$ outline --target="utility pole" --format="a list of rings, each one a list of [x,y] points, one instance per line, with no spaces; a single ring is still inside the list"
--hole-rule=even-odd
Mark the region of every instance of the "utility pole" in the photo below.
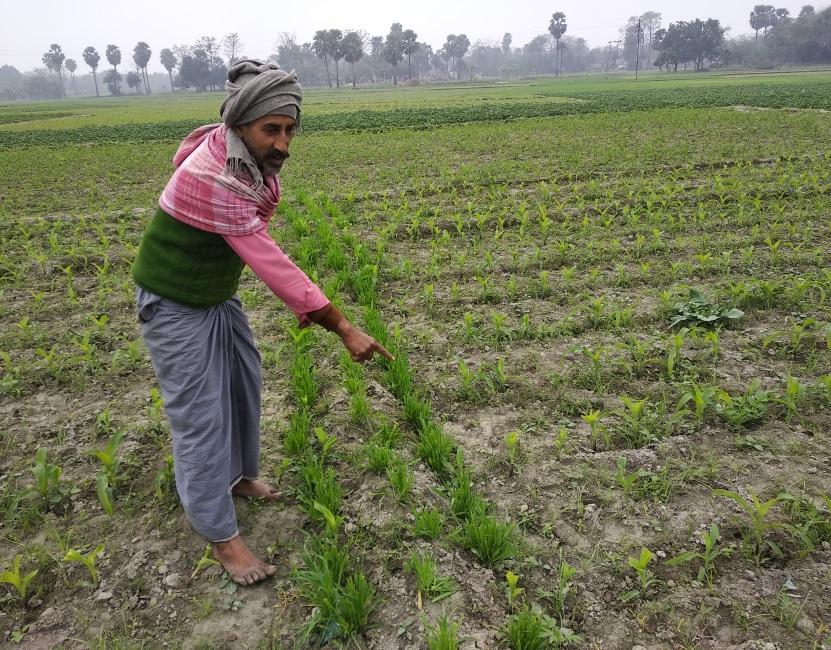
[[[612,65],[613,71],[616,69],[617,58],[618,58],[619,47],[622,41],[621,40],[609,41],[611,51],[611,44],[615,44],[615,53]]]

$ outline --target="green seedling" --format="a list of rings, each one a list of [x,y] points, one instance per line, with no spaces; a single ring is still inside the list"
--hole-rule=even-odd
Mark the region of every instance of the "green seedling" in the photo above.
[[[20,601],[25,601],[28,592],[29,586],[38,573],[37,569],[25,574],[21,574],[21,558],[19,555],[14,558],[11,568],[3,571],[0,575],[0,584],[8,584],[15,590]]]
[[[314,503],[320,504],[333,513],[339,513],[342,496],[342,491],[336,479],[334,469],[330,467],[325,469],[321,462],[309,462],[301,468],[301,480],[297,490],[297,496],[299,504],[312,519],[325,523],[325,517],[320,509]]]
[[[389,481],[399,502],[403,503],[407,500],[415,483],[415,477],[414,472],[408,464],[403,462],[398,462],[387,468],[386,472]]]
[[[787,376],[785,391],[780,401],[786,410],[786,421],[790,421],[792,417],[798,415],[800,406],[804,398],[805,392],[805,386],[798,381],[795,377]]]
[[[283,449],[289,457],[298,458],[303,456],[309,448],[310,444],[310,439],[309,435],[311,428],[312,415],[308,409],[298,409],[292,413],[289,422],[289,426],[283,438]]]
[[[379,474],[387,472],[387,469],[393,465],[397,459],[395,451],[385,445],[371,442],[364,446],[364,454],[366,458],[366,464],[367,468],[374,472]]]
[[[450,462],[455,446],[453,439],[446,435],[441,427],[431,422],[426,422],[421,430],[421,434],[417,450],[418,456],[434,471],[440,475],[444,475],[448,473],[452,466]]]
[[[686,336],[689,330],[683,327],[679,332],[673,335],[669,340],[666,350],[666,372],[667,376],[670,380],[674,379],[675,373],[680,352],[686,340]]]
[[[344,517],[334,515],[326,506],[316,501],[312,504],[314,509],[321,514],[325,523],[327,533],[333,540],[337,538],[337,534]]]
[[[321,462],[325,462],[329,456],[337,440],[336,436],[327,434],[322,427],[316,427],[314,431],[315,435],[320,451],[319,457]]]
[[[742,526],[743,543],[742,547],[745,555],[753,559],[759,567],[769,559],[768,552],[778,558],[783,558],[783,552],[777,543],[768,536],[775,530],[783,528],[782,524],[772,522],[769,517],[773,508],[784,499],[780,496],[774,497],[764,502],[760,501],[756,495],[752,494],[749,501],[737,493],[722,489],[716,489],[712,494],[728,498],[737,504],[750,522]]]
[[[60,502],[66,494],[60,482],[61,468],[58,466],[47,462],[47,450],[41,446],[36,453],[35,465],[31,468],[35,478],[36,489],[46,510],[51,506]]]
[[[62,560],[64,562],[70,562],[82,564],[88,571],[93,585],[96,586],[99,581],[98,573],[96,567],[96,557],[102,553],[105,545],[101,544],[87,554],[83,554],[76,550],[72,549],[67,551]]]
[[[815,504],[811,498],[794,496],[787,493],[780,495],[789,520],[785,525],[785,529],[799,545],[799,555],[804,558],[824,542],[831,542],[831,498],[823,494],[824,511]]]
[[[590,438],[593,450],[598,451],[598,443],[603,431],[600,421],[602,415],[600,410],[592,410],[585,414],[581,415],[581,419],[589,425],[590,429]]]
[[[117,452],[125,434],[124,429],[116,429],[110,437],[104,449],[92,452],[94,456],[98,459],[102,466],[101,471],[105,477],[107,482],[107,486],[113,491],[117,488],[119,477],[120,461]]]
[[[518,600],[525,589],[518,586],[519,576],[510,571],[507,571],[505,576],[506,582],[506,592],[509,608],[512,612],[515,610],[518,604]]]
[[[435,509],[425,509],[414,512],[413,533],[415,536],[423,539],[432,540],[439,539],[444,522],[444,517],[440,511]]]
[[[736,397],[732,397],[724,391],[719,391],[715,408],[718,415],[734,429],[741,429],[765,419],[771,399],[771,393],[762,389],[759,379],[754,379],[748,387],[744,395]]]
[[[722,556],[729,557],[733,550],[728,547],[717,547],[720,537],[720,533],[717,525],[713,523],[708,530],[701,535],[704,546],[703,552],[695,551],[687,551],[666,561],[666,566],[673,566],[696,560],[701,562],[697,575],[697,581],[711,585],[715,574],[715,560]]]
[[[454,581],[450,578],[439,574],[437,563],[430,553],[419,553],[413,555],[405,565],[405,569],[414,575],[416,579],[418,594],[418,600],[420,604],[422,595],[428,598],[435,604],[449,597],[457,591],[457,587]]]
[[[458,638],[459,624],[451,622],[447,616],[443,615],[437,622],[435,626],[427,626],[427,640],[428,650],[458,650]]]
[[[218,561],[212,558],[213,549],[211,544],[207,544],[201,557],[198,561],[190,577],[192,581],[198,574],[212,566],[217,566],[221,564]]]
[[[694,409],[693,413],[697,423],[703,422],[705,413],[708,408],[713,408],[717,397],[723,392],[718,387],[712,386],[706,386],[702,387],[694,384],[692,388],[684,393],[681,397],[676,407],[676,411],[681,411],[690,402],[694,405]]]
[[[519,431],[515,430],[508,433],[505,438],[505,443],[508,463],[512,470],[515,470],[518,464],[518,460],[520,451],[519,438]]]
[[[495,567],[505,560],[511,558],[515,554],[514,539],[514,528],[512,524],[499,522],[488,515],[479,512],[464,522],[460,538],[462,544],[477,555],[483,564],[489,567]]]
[[[158,501],[163,501],[170,495],[175,484],[174,459],[172,455],[165,456],[165,467],[158,472],[154,480],[154,495]]]
[[[567,427],[561,425],[558,429],[554,442],[555,455],[557,459],[561,459],[568,446],[568,441],[569,433]]]
[[[634,599],[644,599],[651,595],[659,581],[648,567],[655,558],[655,554],[647,548],[643,547],[639,556],[634,557],[630,556],[627,562],[628,566],[635,570],[639,583],[638,589],[631,590],[623,594],[620,599],[624,602],[628,602]]]
[[[533,609],[526,604],[521,610],[510,617],[505,629],[505,638],[511,650],[544,650],[550,647],[546,638],[546,625],[542,614],[537,607]]]

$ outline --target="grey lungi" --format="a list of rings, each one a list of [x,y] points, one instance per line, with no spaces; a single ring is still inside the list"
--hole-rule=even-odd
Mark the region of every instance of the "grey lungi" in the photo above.
[[[136,295],[138,318],[160,387],[171,430],[176,484],[179,496],[187,517],[196,531],[212,542],[226,541],[234,537],[238,531],[231,489],[241,478],[256,479],[259,470],[260,426],[261,360],[255,345],[251,329],[238,297],[208,308],[187,307],[138,287]]]

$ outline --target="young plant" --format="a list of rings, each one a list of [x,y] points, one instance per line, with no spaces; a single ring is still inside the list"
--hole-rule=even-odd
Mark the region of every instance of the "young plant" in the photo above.
[[[730,499],[739,506],[750,522],[742,526],[743,541],[742,546],[744,553],[755,561],[758,567],[767,561],[769,552],[778,558],[783,558],[783,552],[777,543],[769,538],[770,533],[784,526],[770,520],[769,516],[773,508],[784,499],[780,496],[774,497],[764,502],[760,501],[756,495],[752,494],[749,501],[737,493],[722,489],[715,489],[713,494]]]
[[[220,564],[219,562],[211,557],[212,553],[212,544],[207,544],[201,557],[198,561],[190,577],[192,581],[199,573],[212,566],[216,566]]]
[[[703,421],[706,410],[714,406],[716,397],[722,392],[718,387],[712,386],[706,386],[702,387],[694,383],[692,388],[684,393],[677,404],[676,411],[681,411],[690,401],[694,406],[694,414],[696,422],[700,425]]]
[[[428,650],[458,650],[458,638],[459,624],[451,622],[446,615],[440,618],[435,626],[427,626],[427,640]]]
[[[446,435],[441,427],[431,422],[426,422],[421,430],[421,434],[417,450],[418,456],[434,471],[440,475],[445,475],[452,467],[450,460],[454,451],[455,445],[453,439]]]
[[[505,443],[507,455],[507,461],[512,473],[517,469],[520,451],[519,435],[519,431],[515,430],[508,433],[505,438]]]
[[[36,453],[35,465],[32,468],[36,483],[36,489],[40,497],[45,510],[49,510],[50,506],[54,505],[60,502],[66,493],[60,482],[61,468],[58,466],[47,462],[47,450],[41,446]]]
[[[21,574],[21,558],[18,554],[14,559],[11,569],[4,570],[0,575],[0,584],[8,584],[15,590],[20,601],[25,601],[28,591],[29,585],[39,572],[36,569],[26,574]]]
[[[321,510],[315,507],[315,503],[321,504],[331,512],[339,513],[342,494],[341,488],[336,480],[334,469],[325,467],[319,462],[309,462],[301,468],[301,482],[297,490],[298,501],[301,506],[312,519],[325,523],[325,518]]]
[[[621,599],[624,603],[634,599],[643,599],[650,596],[659,582],[652,571],[648,568],[650,563],[655,559],[655,554],[646,547],[642,547],[640,555],[635,557],[629,556],[627,565],[636,571],[639,585],[637,589],[630,590],[621,596]]]
[[[519,576],[510,571],[507,571],[505,576],[506,580],[506,592],[509,608],[512,612],[515,610],[518,604],[518,600],[525,589],[518,586]]]
[[[499,522],[490,516],[480,512],[465,521],[461,533],[461,543],[477,555],[482,563],[489,567],[495,567],[505,560],[511,558],[515,554],[514,541],[514,529],[512,524]]]
[[[771,393],[762,389],[759,379],[753,379],[743,396],[732,397],[724,391],[719,391],[715,407],[716,413],[734,429],[741,429],[765,419],[771,399]]]
[[[688,551],[665,561],[666,566],[673,566],[696,560],[701,562],[697,575],[697,580],[711,586],[715,573],[715,560],[721,556],[729,557],[733,550],[728,547],[717,547],[720,536],[718,526],[714,523],[701,535],[704,546],[703,552],[695,551]]]
[[[674,379],[676,369],[679,355],[685,341],[688,330],[683,328],[671,337],[668,342],[666,350],[666,372],[667,376],[670,380]]]
[[[430,553],[418,553],[412,555],[405,565],[405,569],[415,576],[418,593],[418,602],[421,603],[422,596],[429,597],[434,604],[449,597],[457,591],[457,586],[451,578],[439,574],[437,563]]]
[[[63,558],[62,562],[70,562],[82,564],[88,571],[93,585],[97,586],[99,579],[96,567],[96,557],[104,551],[104,544],[101,544],[87,554],[83,554],[76,550],[72,549],[68,550]]]
[[[411,467],[406,462],[398,462],[387,468],[387,476],[390,483],[399,502],[403,503],[407,500],[411,492],[415,482],[415,476]]]
[[[435,509],[425,509],[414,512],[413,533],[416,537],[428,540],[436,540],[440,535],[444,521],[444,517],[440,511]]]
[[[118,448],[122,441],[126,431],[122,429],[116,429],[112,434],[103,450],[96,450],[92,453],[98,459],[102,466],[100,471],[105,475],[108,488],[114,491],[117,487],[119,479],[120,459],[117,454]]]
[[[168,496],[172,493],[175,483],[174,460],[172,455],[165,456],[165,467],[158,472],[154,480],[154,494],[157,500],[161,502],[165,501]]]
[[[590,429],[590,438],[593,450],[598,451],[598,443],[603,431],[600,421],[601,417],[601,410],[591,410],[588,413],[581,415],[581,419],[589,425]]]

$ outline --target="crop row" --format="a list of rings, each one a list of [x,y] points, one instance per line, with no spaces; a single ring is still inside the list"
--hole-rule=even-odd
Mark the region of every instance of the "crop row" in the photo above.
[[[715,86],[675,89],[654,88],[572,93],[572,102],[488,102],[478,105],[428,108],[401,108],[383,111],[364,110],[310,115],[304,118],[303,129],[310,133],[333,131],[371,131],[402,128],[425,128],[464,123],[614,112],[649,110],[660,108],[700,108],[739,105],[770,108],[831,109],[831,94],[826,83],[817,82],[796,87],[788,84],[762,84],[731,87]],[[203,123],[199,119],[158,123],[142,123],[48,131],[38,130],[14,132],[0,132],[0,148],[39,145],[54,146],[94,142],[138,142],[178,140]]]

